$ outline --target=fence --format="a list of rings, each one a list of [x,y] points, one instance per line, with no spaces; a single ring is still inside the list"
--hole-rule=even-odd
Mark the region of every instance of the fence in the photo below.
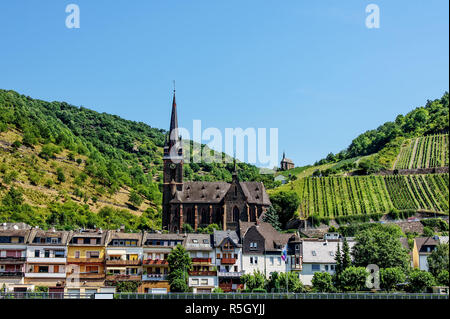
[[[449,294],[423,293],[206,293],[202,294],[198,293],[165,293],[161,294],[151,293],[102,293],[80,294],[56,293],[9,292],[1,292],[0,299],[153,299],[184,299],[188,300],[193,299],[199,300],[206,299],[229,299],[233,300],[248,299],[297,299],[301,300],[308,299],[333,299],[337,300],[356,299],[436,299],[449,299]]]

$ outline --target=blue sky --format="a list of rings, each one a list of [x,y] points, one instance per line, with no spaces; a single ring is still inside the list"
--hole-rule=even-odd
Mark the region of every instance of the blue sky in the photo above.
[[[216,127],[222,130],[227,127],[277,127],[279,131],[279,157],[283,150],[299,165],[310,164],[331,152],[335,153],[347,147],[357,135],[424,104],[426,100],[440,97],[449,87],[449,8],[446,0],[418,1],[302,1],[298,0],[268,1],[257,0],[197,1],[174,0],[144,1],[57,0],[37,1],[18,0],[0,2],[0,88],[11,89],[36,98],[62,101],[146,123],[155,127],[168,129],[173,79],[176,79],[179,125],[191,129],[193,119],[201,119],[203,127]],[[81,29],[67,29],[65,7],[71,3],[79,4],[81,16]],[[365,28],[365,8],[371,2],[380,7],[380,29]]]

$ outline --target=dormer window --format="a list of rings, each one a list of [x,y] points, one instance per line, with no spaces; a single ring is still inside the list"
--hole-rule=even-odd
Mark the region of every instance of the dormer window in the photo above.
[[[193,244],[194,243],[198,243],[198,240],[196,239],[192,239]]]

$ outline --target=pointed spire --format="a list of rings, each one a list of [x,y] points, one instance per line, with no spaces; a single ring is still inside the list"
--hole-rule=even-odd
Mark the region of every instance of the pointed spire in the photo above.
[[[175,93],[175,81],[174,81],[173,100],[172,105],[172,109],[170,127],[170,140],[173,141],[177,141],[178,139],[178,126],[177,113],[177,109]],[[175,133],[171,133],[174,131],[175,129]]]
[[[236,159],[236,155],[234,152],[233,164],[234,168],[233,166],[232,179],[234,180],[236,179],[237,181],[237,168]]]
[[[283,158],[281,159],[285,159],[285,151],[283,151]]]

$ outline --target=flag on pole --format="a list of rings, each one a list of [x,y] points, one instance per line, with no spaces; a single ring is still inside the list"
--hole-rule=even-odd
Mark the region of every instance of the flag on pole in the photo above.
[[[285,246],[282,252],[282,253],[281,257],[283,261],[286,261],[287,257],[287,251],[286,246]]]

